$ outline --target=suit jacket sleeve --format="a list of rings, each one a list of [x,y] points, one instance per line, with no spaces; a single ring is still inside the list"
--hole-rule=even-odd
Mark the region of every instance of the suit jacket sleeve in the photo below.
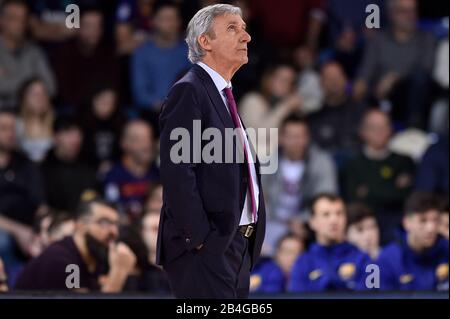
[[[161,178],[164,189],[166,209],[174,220],[176,227],[180,234],[184,239],[187,249],[191,250],[203,243],[210,231],[210,227],[197,184],[196,167],[192,160],[192,154],[193,150],[192,143],[194,120],[201,120],[202,116],[195,89],[191,83],[181,82],[174,86],[164,104],[162,110],[160,117],[161,135],[160,139],[161,167]],[[171,134],[176,128],[181,128],[189,133],[190,159],[189,163],[174,163],[170,155],[172,147],[180,142],[179,137],[171,141]]]

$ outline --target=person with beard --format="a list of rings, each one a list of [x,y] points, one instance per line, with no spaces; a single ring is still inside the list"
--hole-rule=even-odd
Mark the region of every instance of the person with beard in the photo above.
[[[41,255],[31,261],[20,274],[15,286],[15,290],[65,291],[70,290],[78,292],[97,291],[112,293],[121,292],[128,277],[134,269],[136,264],[136,256],[127,245],[122,242],[117,242],[119,235],[119,215],[117,211],[111,204],[99,199],[94,199],[90,201],[82,202],[77,210],[76,227],[75,234],[50,245]],[[71,281],[69,277],[76,273],[66,272],[67,265],[78,265],[79,287],[72,289],[68,287],[67,282],[76,282],[76,280]]]
[[[366,273],[366,266],[371,263],[369,256],[361,251],[355,246],[346,241],[346,230],[347,216],[345,204],[339,196],[332,194],[320,194],[312,202],[311,207],[312,215],[310,221],[310,225],[316,236],[316,242],[311,245],[306,253],[302,254],[296,261],[292,270],[288,290],[291,292],[312,292],[335,291],[359,291],[367,289],[365,285]]]

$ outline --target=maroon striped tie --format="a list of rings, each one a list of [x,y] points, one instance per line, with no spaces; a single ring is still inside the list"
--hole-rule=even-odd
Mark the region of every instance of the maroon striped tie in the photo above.
[[[239,118],[236,104],[231,88],[225,88],[223,91],[225,92],[227,99],[230,112],[233,122],[235,126],[239,130],[244,149],[244,154],[247,165],[249,180],[248,184],[251,197],[251,201],[252,213],[253,222],[256,222],[256,202],[254,193],[253,182],[250,166],[251,165],[249,160],[247,147],[245,142],[245,138],[241,124]]]

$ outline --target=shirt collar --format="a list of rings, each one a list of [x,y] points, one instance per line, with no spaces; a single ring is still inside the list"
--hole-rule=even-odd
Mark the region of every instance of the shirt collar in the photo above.
[[[219,92],[221,92],[226,88],[232,88],[231,82],[227,82],[219,73],[204,63],[202,62],[198,62],[197,64],[205,70],[209,75],[210,76]]]

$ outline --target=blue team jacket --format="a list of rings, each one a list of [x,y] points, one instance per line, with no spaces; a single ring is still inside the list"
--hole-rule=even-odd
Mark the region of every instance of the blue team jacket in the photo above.
[[[281,293],[285,292],[286,286],[286,279],[284,274],[280,267],[273,261],[269,260],[256,267],[251,276],[251,286],[255,289],[251,292],[258,293]]]
[[[348,242],[345,242],[331,246],[323,246],[317,243],[312,244],[309,250],[298,258],[293,268],[288,288],[289,292],[309,292],[362,290],[366,289],[365,281],[366,277],[366,266],[371,263],[370,257]]]
[[[380,268],[380,277],[381,281],[380,286],[381,290],[417,291],[448,290],[449,258],[449,244],[447,240],[443,238],[439,238],[433,247],[422,253],[418,254],[413,251],[407,244],[405,235],[400,242],[390,244],[381,252],[377,262]]]

